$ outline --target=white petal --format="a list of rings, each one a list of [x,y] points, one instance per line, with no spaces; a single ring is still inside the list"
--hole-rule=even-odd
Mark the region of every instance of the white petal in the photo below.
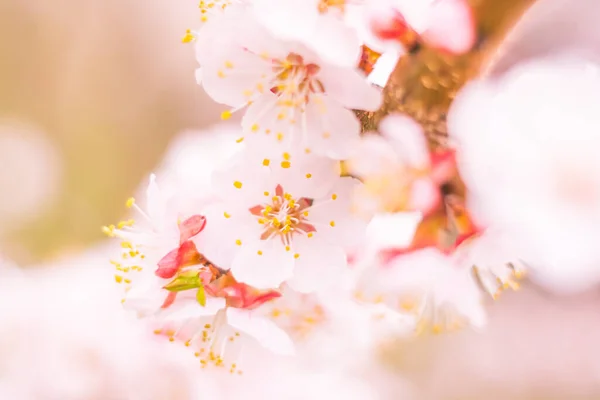
[[[148,215],[157,228],[161,227],[165,217],[166,211],[166,201],[163,196],[157,185],[156,180],[156,175],[151,174],[149,180],[149,184],[146,191],[146,207]]]
[[[308,39],[308,45],[320,55],[323,60],[333,64],[348,67],[355,67],[358,63],[361,53],[361,44],[355,30],[345,24],[341,18],[328,13],[319,17],[311,36]]]
[[[287,281],[290,287],[299,292],[306,293],[323,290],[335,282],[343,272],[347,264],[346,254],[341,247],[332,246],[320,241],[318,235],[311,238],[303,237],[294,240],[294,250],[299,256],[295,262],[293,277]]]
[[[246,104],[254,96],[259,95],[261,90],[268,90],[268,79],[272,74],[269,62],[256,55],[230,44],[230,48],[204,62],[202,74],[202,84],[207,94],[215,101],[234,107],[240,107]]]
[[[294,261],[292,252],[287,252],[281,242],[276,238],[269,240],[260,240],[258,239],[254,241],[242,243],[241,250],[234,259],[231,267],[231,271],[237,280],[260,289],[265,289],[276,288],[292,276],[292,273]]]
[[[242,120],[242,126],[244,134],[244,141],[252,150],[258,154],[263,154],[265,158],[272,154],[280,154],[285,151],[290,151],[295,143],[298,144],[300,138],[300,114],[293,108],[278,105],[278,97],[268,91],[268,87],[265,87],[266,92],[254,100],[247,110]]]
[[[404,115],[396,114],[387,117],[380,122],[379,129],[383,136],[389,140],[390,144],[395,150],[400,160],[414,168],[426,168],[429,164],[429,153],[425,136],[421,127],[418,123],[411,118]]]
[[[359,181],[350,177],[343,177],[338,180],[328,196],[324,199],[316,200],[308,211],[308,222],[313,223],[317,230],[314,236],[329,243],[345,247],[358,244],[364,237],[366,229],[366,223],[353,215],[352,210],[352,197],[357,185],[362,185]]]
[[[263,318],[253,315],[250,311],[232,308],[227,308],[227,320],[229,325],[249,335],[255,339],[264,347],[277,354],[284,355],[293,355],[295,351],[293,343],[287,334],[272,322]]]
[[[313,0],[305,0],[301,1],[293,0],[253,0],[253,7],[256,16],[259,21],[276,36],[285,39],[300,39],[308,37],[314,29],[318,17],[317,1]]]
[[[366,76],[361,72],[352,68],[345,68],[328,65],[323,66],[318,76],[324,86],[326,93],[346,108],[370,111],[375,111],[380,108],[383,98],[381,89],[369,83]]]
[[[161,313],[165,321],[180,321],[202,317],[215,315],[219,310],[225,308],[226,302],[224,298],[211,298],[207,298],[205,307],[201,305],[194,299],[186,299],[181,301],[177,299],[174,304]]]
[[[248,209],[255,205],[263,202],[265,197],[264,192],[273,190],[275,186],[272,181],[270,169],[262,164],[260,158],[253,160],[252,155],[244,152],[231,159],[220,168],[214,171],[212,178],[212,186],[221,197],[233,205],[237,205],[242,208]]]
[[[290,152],[284,157],[273,158],[271,169],[274,181],[282,186],[285,192],[289,193],[296,199],[301,197],[312,198],[320,198],[325,196],[329,193],[340,176],[340,169],[339,162],[328,158],[312,154],[307,154],[303,151]]]
[[[222,202],[205,208],[203,212],[207,220],[206,226],[202,232],[193,239],[199,252],[203,254],[209,260],[221,268],[226,269],[230,268],[234,258],[241,249],[238,240],[242,242],[259,237],[261,231],[261,227],[256,220],[247,209],[233,209]]]
[[[380,174],[397,169],[398,155],[388,141],[383,138],[379,135],[373,133],[369,133],[362,136],[355,155],[348,160],[348,165],[353,175],[361,177],[367,177],[376,174]]]
[[[316,153],[320,154],[336,159],[346,159],[356,151],[360,132],[360,122],[353,112],[344,108],[334,100],[327,96],[313,96],[306,110],[306,123],[303,128],[309,140],[309,148]]]

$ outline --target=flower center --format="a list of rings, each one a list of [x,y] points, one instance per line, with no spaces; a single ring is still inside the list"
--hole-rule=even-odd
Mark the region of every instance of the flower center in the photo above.
[[[295,53],[291,53],[284,59],[273,60],[273,70],[275,74],[274,85],[271,89],[272,93],[280,95],[279,105],[295,106],[307,103],[310,93],[325,93],[324,85],[315,77],[321,68],[317,65],[312,63],[305,64],[303,57]]]
[[[296,199],[290,193],[285,193],[281,185],[277,185],[274,196],[265,204],[252,207],[250,211],[253,215],[257,216],[257,222],[265,227],[261,236],[261,240],[267,240],[276,236],[280,236],[284,244],[289,245],[293,234],[305,234],[316,231],[315,227],[308,222],[309,213],[308,209],[312,204],[312,200],[304,197]],[[270,192],[264,192],[265,196],[270,196]]]

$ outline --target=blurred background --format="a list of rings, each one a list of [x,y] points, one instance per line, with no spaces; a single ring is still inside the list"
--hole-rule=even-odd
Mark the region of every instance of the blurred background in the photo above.
[[[185,29],[196,25],[198,9],[194,1],[128,0],[62,0],[58,2],[2,0],[0,6],[0,130],[0,252],[22,265],[38,262],[81,249],[101,239],[100,227],[117,219],[124,211],[123,202],[161,158],[171,138],[183,129],[203,127],[218,119],[219,113],[194,80],[195,60],[192,47],[180,43]]]
[[[193,78],[196,65],[192,48],[179,42],[186,28],[196,26],[197,8],[196,1],[132,0],[73,0],[45,1],[1,0],[0,5],[0,195],[0,253],[24,266],[51,262],[63,256],[79,253],[103,240],[100,226],[116,221],[124,212],[124,202],[160,161],[170,141],[182,130],[207,127],[218,120],[219,107],[206,97]],[[528,283],[519,293],[508,293],[490,307],[490,325],[484,333],[467,332],[399,343],[387,350],[390,367],[414,386],[417,399],[600,399],[600,347],[597,340],[600,329],[600,297],[597,290],[561,296]],[[501,73],[521,60],[554,52],[582,48],[594,54],[600,53],[600,33],[597,27],[600,5],[598,0],[540,0],[510,35],[488,72]]]

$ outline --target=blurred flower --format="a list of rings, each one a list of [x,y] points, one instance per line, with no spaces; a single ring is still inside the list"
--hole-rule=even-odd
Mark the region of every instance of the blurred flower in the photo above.
[[[473,45],[476,37],[474,20],[469,3],[465,0],[370,0],[371,7],[366,9],[366,16],[362,17],[369,22],[364,27],[361,36],[365,37],[365,43],[372,49],[381,53],[392,50],[397,51],[402,51],[413,46],[419,41],[424,41],[429,45],[453,53],[463,53],[469,51]]]
[[[197,365],[187,353],[175,350],[169,351],[140,325],[119,310],[116,294],[104,271],[89,265],[94,262],[91,258],[83,257],[76,262],[89,268],[74,268],[60,265],[41,270],[27,270],[20,276],[9,278],[3,277],[0,285],[0,398],[26,400],[60,399],[69,400],[122,399],[135,400],[170,399],[187,400],[219,397],[212,383],[197,376]]]
[[[357,186],[356,208],[370,216],[377,212],[387,212],[418,211],[426,215],[438,207],[442,200],[440,186],[451,178],[454,172],[454,155],[452,151],[430,154],[424,134],[420,125],[408,117],[400,115],[392,115],[383,120],[379,126],[382,136],[372,134],[363,136],[356,156],[347,161],[350,173],[361,178],[365,185]]]
[[[600,123],[600,116],[594,105],[600,103],[600,67],[585,60],[569,57],[533,61],[517,67],[496,81],[478,81],[467,86],[457,99],[449,116],[450,132],[458,144],[459,168],[470,191],[469,205],[474,216],[483,224],[504,232],[511,241],[512,253],[532,268],[532,278],[544,281],[556,290],[567,291],[584,289],[600,281],[600,249],[596,242],[600,225],[600,166],[597,154],[600,138],[596,131]]]

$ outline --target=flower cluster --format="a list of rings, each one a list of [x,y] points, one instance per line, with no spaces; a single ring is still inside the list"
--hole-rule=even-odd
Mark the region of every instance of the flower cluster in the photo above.
[[[211,98],[227,107],[220,118],[235,121],[234,114],[242,113],[239,126],[222,128],[227,156],[190,151],[190,158],[203,157],[211,162],[181,162],[185,178],[169,191],[159,189],[156,176],[152,175],[141,206],[133,197],[126,204],[137,216],[104,228],[106,234],[120,239],[120,256],[113,261],[116,282],[124,287],[123,307],[146,319],[156,333],[192,349],[203,368],[214,367],[239,376],[252,368],[248,354],[257,354],[255,348],[265,349],[286,357],[327,335],[335,338],[339,326],[354,325],[356,349],[384,335],[446,331],[467,325],[480,326],[486,321],[478,285],[495,296],[505,286],[514,286],[520,270],[502,258],[485,260],[487,231],[473,220],[465,205],[465,188],[458,174],[455,149],[430,150],[420,124],[398,113],[384,118],[377,133],[361,134],[361,124],[354,111],[377,111],[383,102],[382,91],[366,78],[380,54],[411,52],[423,44],[456,53],[468,51],[475,40],[470,8],[460,0],[414,2],[399,0],[216,0],[200,2],[201,27],[187,32],[183,42],[194,42],[199,68],[196,73],[197,81]],[[309,353],[314,360],[335,352],[330,344],[327,351]],[[222,146],[207,141],[215,153]],[[414,221],[401,220],[408,215],[417,215]]]

